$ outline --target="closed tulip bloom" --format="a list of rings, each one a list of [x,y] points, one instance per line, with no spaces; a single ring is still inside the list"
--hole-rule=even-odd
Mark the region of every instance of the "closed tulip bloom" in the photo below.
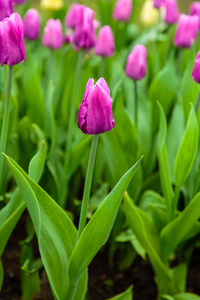
[[[71,28],[75,28],[77,22],[79,18],[79,14],[81,13],[82,6],[83,8],[84,6],[77,3],[73,3],[75,4],[72,4],[67,13],[65,19],[65,23],[66,27]]]
[[[74,33],[73,37],[73,41],[77,49],[83,48],[90,49],[95,46],[95,37],[94,18],[94,11],[91,9],[87,7],[82,7],[78,18],[77,24],[76,24]]]
[[[154,0],[153,3],[154,8],[160,9],[159,8],[161,7],[163,0]]]
[[[146,48],[142,45],[139,45],[139,44],[135,46],[132,51],[129,55],[127,61],[125,72],[127,76],[134,80],[141,80],[146,74],[146,60],[147,52]]]
[[[12,66],[26,60],[26,54],[24,40],[23,26],[23,22],[19,14],[17,13],[12,13],[9,18],[7,18],[0,22],[0,60],[1,65],[7,64],[10,66]]]
[[[41,0],[41,6],[43,9],[52,10],[58,10],[62,8],[63,6],[63,0]]]
[[[94,79],[89,79],[86,86],[84,97],[80,106],[77,117],[78,126],[82,131],[83,133],[93,135],[103,133],[109,131],[114,127],[115,123],[113,118],[112,107],[112,100],[110,96],[110,92],[106,82],[103,78],[100,78],[94,86]]]
[[[53,19],[49,19],[44,29],[44,33],[42,41],[43,45],[48,48],[57,49],[61,48],[61,47],[63,43],[63,38],[61,21],[59,19],[55,20]]]
[[[181,14],[178,20],[177,30],[176,31],[174,39],[174,43],[177,47],[190,48],[191,44],[191,43],[196,41],[197,34],[199,29],[199,20],[197,16],[190,16],[183,14]]]
[[[100,28],[97,40],[95,46],[95,54],[101,56],[105,57],[108,56],[108,57],[113,55],[114,50],[115,46],[114,43],[114,39],[111,27],[109,26],[104,26]]]
[[[113,18],[118,21],[127,22],[128,22],[131,16],[132,10],[132,0],[118,0],[115,5],[113,13]]]
[[[176,0],[164,0],[162,5],[164,8],[165,9],[164,20],[166,23],[171,24],[175,23],[178,19],[179,13]]]
[[[13,1],[11,0],[0,0],[0,21],[1,21],[5,18],[10,16],[13,12]]]
[[[190,7],[190,11],[189,9],[190,15],[194,16],[192,15],[194,15],[198,16],[199,20],[199,30],[200,28],[200,2],[193,2]]]
[[[24,35],[27,39],[31,40],[35,40],[38,38],[40,30],[40,17],[39,12],[35,9],[33,8],[28,10],[24,17]]]
[[[192,75],[193,80],[200,84],[200,51],[199,51],[196,58],[193,70]]]

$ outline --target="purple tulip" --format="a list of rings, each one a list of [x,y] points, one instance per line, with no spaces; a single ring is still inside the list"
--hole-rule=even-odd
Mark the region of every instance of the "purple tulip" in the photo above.
[[[147,52],[146,48],[142,45],[137,44],[129,55],[127,61],[125,72],[127,76],[134,80],[141,80],[146,74],[146,60]]]
[[[59,19],[53,20],[55,19],[49,19],[44,29],[44,33],[42,41],[43,45],[48,48],[57,49],[61,48],[61,47],[63,43],[63,38],[61,21]]]
[[[13,1],[11,0],[0,0],[0,21],[1,21],[5,18],[10,16],[13,12]]]
[[[78,112],[77,118],[78,126],[82,131],[83,133],[93,135],[103,133],[109,131],[114,127],[115,123],[113,118],[112,107],[112,100],[110,96],[110,92],[107,84],[104,78],[100,78],[94,86],[94,79],[89,79],[87,83],[83,99]]]
[[[157,9],[161,8],[162,5],[164,0],[154,0],[153,3],[154,8],[158,8]]]
[[[36,9],[32,8],[27,11],[24,17],[24,35],[27,39],[31,40],[35,40],[38,38],[40,30],[40,17],[39,13]]]
[[[73,3],[75,4],[72,4],[67,13],[65,19],[65,23],[66,27],[71,28],[75,28],[77,22],[79,18],[79,14],[81,13],[81,10],[84,6],[77,3]]]
[[[17,4],[21,4],[25,2],[27,0],[15,0],[13,1]]]
[[[169,24],[173,24],[174,23],[178,20],[179,12],[177,5],[177,4],[176,0],[164,0],[162,4],[163,8],[164,6],[165,12],[164,21]]]
[[[192,75],[193,80],[200,84],[200,51],[199,51],[196,58],[193,70]]]
[[[26,54],[24,41],[23,26],[23,22],[19,14],[17,13],[12,13],[9,18],[7,18],[0,22],[0,60],[1,65],[7,64],[10,66],[17,64],[22,61],[26,61]]]
[[[95,36],[94,19],[93,21],[94,15],[94,11],[87,7],[85,7],[83,6],[80,11],[76,25],[73,37],[73,41],[77,49],[83,48],[90,49],[95,46]]]
[[[177,30],[176,31],[174,39],[174,44],[178,47],[189,48],[191,47],[191,43],[196,41],[197,33],[198,35],[199,25],[199,20],[197,16],[190,16],[183,14],[181,14],[178,20]]]
[[[113,55],[114,50],[115,46],[114,43],[114,39],[111,27],[109,26],[104,26],[100,28],[98,36],[95,47],[95,54],[101,56],[105,57],[108,56],[108,57]]]
[[[128,22],[131,16],[132,10],[132,0],[118,0],[115,5],[113,13],[113,18],[118,21],[127,22]]]
[[[200,28],[200,2],[193,2],[190,7],[190,11],[189,9],[190,15],[194,16],[192,15],[194,15],[198,16],[199,20],[199,30]]]

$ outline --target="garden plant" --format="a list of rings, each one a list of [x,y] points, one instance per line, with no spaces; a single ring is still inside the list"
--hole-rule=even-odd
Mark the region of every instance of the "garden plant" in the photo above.
[[[42,288],[42,273],[47,277],[51,291],[51,299],[62,300],[97,300],[95,293],[92,297],[88,288],[90,264],[99,253],[106,253],[106,268],[125,272],[133,268],[138,256],[150,264],[156,288],[156,300],[200,300],[200,291],[188,290],[187,282],[191,259],[200,246],[200,151],[199,146],[200,128],[200,2],[168,0],[90,0],[76,2],[60,0],[0,0],[0,220],[0,299],[36,299]],[[20,257],[18,264],[20,275],[20,295],[5,295],[6,276],[4,254],[9,251],[8,242],[15,237],[18,227],[26,238],[20,240]],[[134,299],[134,290],[137,286],[133,279],[132,284],[112,296],[113,300],[152,299],[151,295]],[[19,244],[17,237],[14,246]],[[100,299],[109,299],[106,295]]]

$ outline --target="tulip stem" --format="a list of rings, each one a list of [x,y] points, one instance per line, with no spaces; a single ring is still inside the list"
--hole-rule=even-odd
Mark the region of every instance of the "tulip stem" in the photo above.
[[[195,109],[196,115],[197,115],[200,103],[200,90],[195,104]]]
[[[106,58],[104,57],[102,57],[101,63],[100,76],[101,77],[105,76],[104,75],[105,66],[105,62]]]
[[[72,143],[73,131],[74,122],[76,110],[76,105],[77,95],[79,88],[79,79],[81,70],[81,66],[84,53],[83,49],[82,51],[81,49],[79,52],[77,64],[76,63],[75,77],[73,90],[73,94],[71,104],[69,116],[68,131],[65,155],[64,167],[64,171],[66,172],[68,167],[71,150]]]
[[[82,202],[80,218],[78,230],[77,238],[77,242],[86,224],[87,213],[89,202],[90,193],[94,167],[95,160],[97,147],[99,135],[94,135],[92,142],[90,153],[87,170],[86,176],[84,189]]]
[[[8,135],[9,119],[9,114],[10,100],[11,90],[12,80],[13,70],[13,66],[10,66],[9,69],[7,85],[6,97],[5,98],[4,109],[2,125],[0,141],[0,190],[2,193],[3,189],[3,185],[2,187],[3,181],[3,173],[4,159],[1,153],[6,151],[7,139]]]
[[[134,80],[134,88],[135,102],[135,116],[134,121],[135,119],[135,125],[137,129],[137,124],[138,120],[137,122],[138,116],[138,95],[137,82],[138,81]]]
[[[180,188],[181,187],[177,186],[175,188],[174,198],[173,196],[172,205],[172,215],[173,219],[174,219],[176,215],[177,205],[178,207],[178,202],[180,194]]]

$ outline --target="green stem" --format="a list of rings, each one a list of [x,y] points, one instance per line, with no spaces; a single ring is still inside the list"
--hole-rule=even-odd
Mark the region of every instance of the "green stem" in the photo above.
[[[195,109],[196,115],[197,115],[200,103],[200,90],[195,104]]]
[[[73,300],[74,299],[75,289],[75,285],[74,284],[70,284],[69,289],[67,295],[67,300]]]
[[[103,57],[102,58],[101,63],[100,76],[101,77],[105,76],[104,75],[105,65],[105,59],[107,58]]]
[[[135,116],[134,121],[135,119],[135,125],[137,129],[137,124],[138,120],[137,122],[138,118],[138,93],[137,86],[137,82],[138,81],[134,80],[134,88],[135,102]]]
[[[46,84],[47,87],[49,83],[49,82],[52,78],[52,69],[54,54],[54,50],[52,49],[50,49],[49,56],[49,58],[47,62],[46,75],[46,81],[47,79]]]
[[[175,217],[178,204],[178,202],[180,194],[180,188],[181,187],[177,186],[175,188],[174,198],[173,196],[172,205],[173,208],[172,211],[173,214],[172,219],[176,218]]]
[[[92,142],[90,153],[87,170],[85,183],[83,197],[81,209],[80,219],[79,224],[77,238],[77,242],[84,228],[86,223],[87,213],[89,202],[90,193],[94,167],[95,160],[97,147],[99,135],[94,135]]]
[[[7,89],[5,101],[4,105],[4,109],[2,125],[0,141],[0,189],[2,193],[3,172],[4,159],[1,153],[6,151],[7,139],[8,135],[9,119],[9,112],[10,100],[11,90],[12,80],[13,70],[13,66],[10,66],[9,69],[7,85]]]
[[[66,172],[68,167],[70,154],[71,154],[71,150],[73,133],[74,122],[76,110],[76,105],[77,95],[79,88],[79,80],[81,69],[81,65],[84,53],[83,49],[79,51],[78,59],[76,67],[74,85],[73,90],[73,94],[71,104],[69,116],[68,132],[66,144],[65,158],[64,167],[64,171]]]

